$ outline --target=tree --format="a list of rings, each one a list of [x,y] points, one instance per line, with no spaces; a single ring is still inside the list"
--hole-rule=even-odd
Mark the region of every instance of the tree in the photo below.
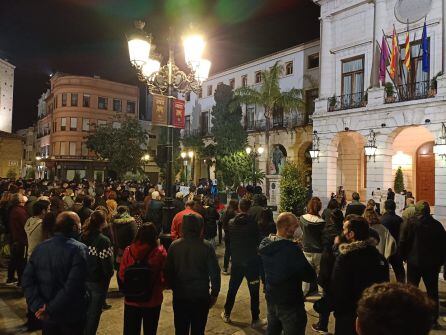
[[[266,121],[265,140],[266,147],[265,150],[265,154],[267,158],[266,173],[269,174],[270,167],[269,158],[269,133],[271,126],[271,120],[274,110],[281,109],[287,113],[293,110],[297,110],[303,113],[305,104],[302,97],[303,93],[301,89],[292,88],[291,90],[285,92],[281,92],[279,84],[279,79],[283,70],[282,66],[277,61],[270,69],[261,72],[261,83],[258,88],[246,87],[241,87],[235,90],[235,94],[236,100],[241,103],[248,104],[253,104],[263,106],[264,110],[264,116]]]
[[[17,177],[17,173],[16,169],[12,168],[9,168],[6,175],[6,178],[13,180],[15,180]]]
[[[296,215],[301,215],[304,213],[304,209],[306,205],[308,189],[306,185],[305,176],[306,178],[306,169],[303,164],[294,162],[286,162],[282,172],[282,176],[280,182],[280,212],[292,212]]]
[[[120,128],[114,128],[110,125],[97,127],[96,132],[87,137],[87,147],[95,152],[100,159],[109,159],[109,168],[117,174],[118,178],[122,178],[127,171],[136,172],[141,166],[141,159],[145,152],[144,148],[147,143],[148,135],[136,119],[130,118],[123,120]]]
[[[401,193],[405,188],[404,183],[404,179],[403,172],[401,166],[397,169],[394,182],[394,189],[395,193]]]
[[[212,118],[212,133],[214,137],[215,147],[215,152],[217,159],[223,156],[232,154],[244,150],[247,140],[247,133],[241,122],[242,118],[242,110],[240,104],[234,99],[235,97],[231,87],[229,85],[219,84],[214,94],[215,105],[213,106],[211,114]]]

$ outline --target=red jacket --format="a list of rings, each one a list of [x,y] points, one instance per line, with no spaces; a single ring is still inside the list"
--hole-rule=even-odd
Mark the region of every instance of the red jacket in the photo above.
[[[12,242],[19,243],[22,245],[27,245],[27,236],[24,227],[26,222],[28,218],[28,214],[24,206],[15,205],[11,209],[9,215],[9,226],[11,237]]]
[[[155,284],[152,296],[150,300],[146,302],[133,302],[125,301],[125,304],[137,307],[156,307],[161,305],[163,301],[164,278],[163,273],[164,264],[167,256],[166,251],[162,245],[159,246],[150,251],[147,258],[149,265],[157,272],[157,280]],[[141,260],[147,253],[150,245],[137,243],[133,243],[125,249],[120,265],[119,276],[122,281],[124,280],[124,273],[126,268],[134,264],[135,262],[129,251],[129,247],[131,249],[131,253],[136,259]]]
[[[202,217],[199,213],[189,208],[187,208],[182,211],[176,214],[173,219],[172,221],[171,230],[171,237],[172,241],[173,241],[182,237],[181,226],[182,226],[183,218],[186,214],[187,215],[193,214],[199,216],[200,218]],[[201,236],[203,239],[204,233],[203,228],[202,227]]]

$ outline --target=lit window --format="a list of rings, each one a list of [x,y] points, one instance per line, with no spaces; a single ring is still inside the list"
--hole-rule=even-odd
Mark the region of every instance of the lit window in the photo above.
[[[121,128],[121,123],[119,122],[113,122],[112,126],[114,129],[118,129]]]
[[[86,142],[82,142],[81,151],[81,155],[84,156],[88,156],[88,150],[89,152]]]
[[[107,124],[108,123],[104,120],[99,120],[97,121],[97,125],[98,127],[102,126],[106,126]]]
[[[75,156],[76,154],[76,142],[69,142],[69,155],[71,156]]]
[[[255,81],[256,85],[257,83],[261,83],[262,80],[261,75],[261,71],[257,71],[255,74]]]
[[[242,78],[242,86],[245,87],[247,86],[248,82],[248,80],[247,75],[243,75]]]
[[[292,61],[285,63],[285,73],[286,75],[290,75],[293,74],[293,63]]]
[[[70,130],[72,131],[76,131],[77,129],[77,118],[70,118]]]
[[[62,105],[63,107],[67,106],[67,95],[68,94],[64,93],[62,95]]]
[[[90,107],[90,95],[84,94],[83,97],[83,107]]]
[[[89,119],[84,118],[83,120],[82,129],[84,131],[89,131],[90,126]]]
[[[72,93],[71,96],[71,106],[78,106],[78,94],[76,93]]]
[[[66,126],[67,120],[64,116],[62,119],[61,117],[61,129],[59,130],[64,131],[66,130]]]

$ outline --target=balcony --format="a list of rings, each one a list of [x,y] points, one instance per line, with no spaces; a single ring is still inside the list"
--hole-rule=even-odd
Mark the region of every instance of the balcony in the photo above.
[[[305,116],[298,113],[292,113],[287,115],[281,114],[273,116],[271,123],[270,130],[290,129],[296,127],[305,126],[308,122]],[[260,120],[253,120],[245,121],[245,130],[248,132],[262,132],[266,131],[266,119]]]
[[[184,129],[182,136],[182,138],[201,137],[212,137],[213,135],[211,129],[207,128],[199,128],[197,129]]]
[[[327,104],[329,113],[330,112],[344,110],[363,107],[367,106],[367,95],[362,92],[357,92],[359,93],[347,94],[338,96],[334,96],[328,99]]]
[[[418,82],[394,86],[386,85],[385,92],[384,103],[389,104],[399,102],[409,101],[422,99],[431,98],[436,96],[437,90],[431,86],[430,81],[422,81]]]

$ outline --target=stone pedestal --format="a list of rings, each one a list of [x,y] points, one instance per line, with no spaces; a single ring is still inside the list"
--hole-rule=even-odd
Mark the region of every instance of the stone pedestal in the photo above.
[[[280,182],[281,176],[279,175],[267,175],[266,180],[267,178],[267,185],[269,192],[268,205],[273,206],[279,206],[280,202]]]

